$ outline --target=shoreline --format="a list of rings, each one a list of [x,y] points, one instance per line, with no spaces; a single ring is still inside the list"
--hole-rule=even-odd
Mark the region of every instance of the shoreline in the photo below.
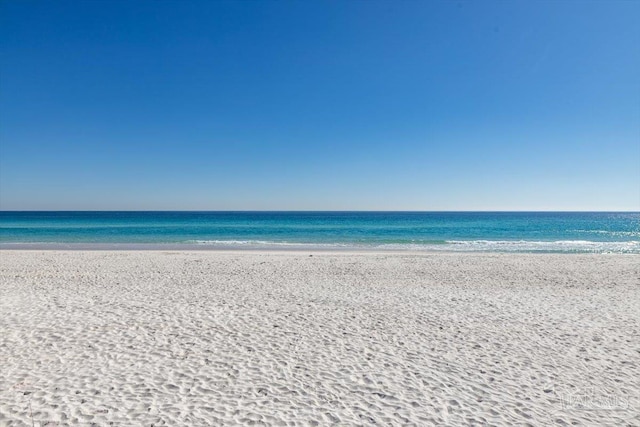
[[[148,252],[169,251],[192,252],[246,252],[253,253],[257,252],[292,253],[302,252],[325,253],[357,253],[412,254],[538,254],[561,255],[583,254],[604,255],[640,255],[640,252],[633,250],[609,250],[531,249],[451,249],[450,244],[443,244],[441,250],[436,247],[387,247],[360,245],[338,244],[268,244],[258,245],[226,244],[222,245],[186,243],[42,243],[0,243],[0,251],[71,251],[75,252],[92,251],[106,252],[113,251],[135,251]],[[596,244],[603,243],[614,243],[623,244],[636,242],[591,242]]]
[[[135,254],[196,255],[209,255],[267,256],[271,255],[306,256],[310,255],[343,257],[354,256],[366,257],[371,256],[412,257],[454,257],[458,256],[462,258],[471,257],[492,259],[498,257],[552,257],[589,257],[593,258],[608,257],[620,257],[631,258],[640,256],[638,253],[598,252],[546,252],[542,251],[530,252],[482,251],[440,251],[397,249],[356,249],[350,248],[332,249],[308,248],[204,248],[158,247],[140,249],[136,247],[110,248],[24,248],[5,248],[0,245],[0,255],[13,253],[38,254],[110,254]]]

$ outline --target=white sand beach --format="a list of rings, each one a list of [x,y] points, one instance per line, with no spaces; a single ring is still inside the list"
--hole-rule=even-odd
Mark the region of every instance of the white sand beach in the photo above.
[[[0,252],[0,425],[244,425],[304,426],[309,425],[640,425],[640,256],[630,255],[396,253],[161,251],[4,251]]]

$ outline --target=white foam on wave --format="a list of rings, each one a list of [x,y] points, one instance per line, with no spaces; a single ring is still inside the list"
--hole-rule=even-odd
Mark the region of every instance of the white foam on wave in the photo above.
[[[447,241],[448,246],[454,250],[488,251],[523,252],[582,252],[605,253],[609,252],[614,253],[640,253],[640,241],[612,242],[602,242],[582,240],[533,241],[520,240],[516,241],[502,241],[474,240],[472,241]]]
[[[534,241],[519,240],[515,241],[503,240],[499,241],[485,240],[450,240],[443,243],[341,243],[322,243],[252,240],[193,240],[186,243],[216,247],[265,249],[274,248],[311,249],[364,249],[430,251],[483,252],[565,252],[588,253],[640,253],[640,241],[612,242],[601,242],[582,240]]]
[[[309,248],[342,248],[365,247],[369,247],[371,246],[353,244],[339,243],[314,243],[298,242],[276,241],[252,240],[191,240],[186,242],[191,244],[216,246],[225,247],[241,247],[250,248],[254,247],[258,248],[267,247],[286,247]]]

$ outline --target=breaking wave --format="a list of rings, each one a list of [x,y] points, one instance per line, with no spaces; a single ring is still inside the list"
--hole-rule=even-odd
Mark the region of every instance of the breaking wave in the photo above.
[[[438,241],[423,243],[352,243],[348,242],[332,243],[297,242],[253,240],[193,240],[185,243],[221,248],[270,249],[321,249],[332,250],[336,249],[371,250],[398,250],[431,251],[480,252],[542,252],[575,253],[640,253],[640,241],[607,242],[580,240],[534,241],[519,240],[515,241],[503,240],[499,241],[485,240],[456,240]]]

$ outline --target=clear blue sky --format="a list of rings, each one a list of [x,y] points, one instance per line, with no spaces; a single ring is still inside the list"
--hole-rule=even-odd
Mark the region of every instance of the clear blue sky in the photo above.
[[[640,2],[636,1],[239,1],[31,1],[3,0],[0,4],[0,209],[87,209],[446,210],[640,210]]]

